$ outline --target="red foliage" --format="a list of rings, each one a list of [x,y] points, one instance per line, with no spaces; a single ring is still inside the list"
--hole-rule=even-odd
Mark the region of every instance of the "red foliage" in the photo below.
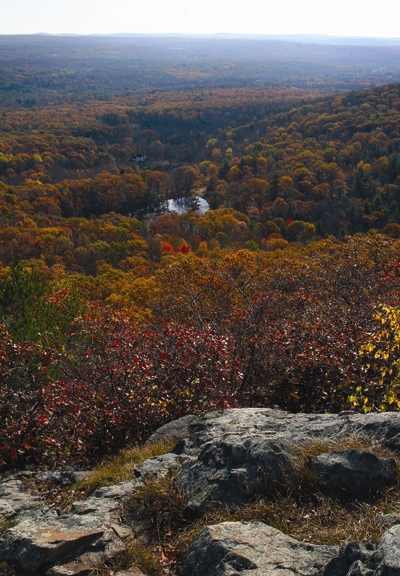
[[[173,246],[169,243],[168,242],[164,242],[161,246],[161,252],[164,253],[173,253],[174,251],[174,250]]]
[[[187,245],[183,245],[183,246],[177,249],[176,250],[177,254],[178,253],[186,254],[190,252],[190,247]]]
[[[68,460],[84,464],[116,451],[128,443],[143,441],[159,426],[184,414],[207,411],[236,405],[236,381],[240,379],[233,356],[233,347],[229,337],[223,337],[210,327],[201,329],[180,326],[175,327],[165,323],[158,327],[152,325],[145,331],[139,331],[132,327],[127,318],[121,315],[100,318],[94,310],[84,317],[77,320],[71,331],[69,344],[65,352],[51,350],[46,353],[41,368],[28,383],[13,377],[14,388],[5,386],[1,388],[2,416],[0,435],[0,462],[4,465],[22,465],[27,462],[62,463]],[[3,340],[3,347],[11,350],[13,357],[9,360],[7,351],[2,352],[3,373],[7,373],[7,366],[13,365],[23,375],[25,369],[37,358],[30,347],[16,346],[7,335]]]

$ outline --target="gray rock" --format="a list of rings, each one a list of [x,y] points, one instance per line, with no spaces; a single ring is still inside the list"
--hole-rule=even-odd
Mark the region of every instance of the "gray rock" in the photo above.
[[[186,415],[174,421],[167,423],[154,432],[147,441],[147,444],[153,444],[165,441],[165,442],[169,441],[176,442],[189,434],[192,427],[201,421],[201,417],[193,415]]]
[[[383,558],[380,567],[379,566],[380,572],[376,572],[376,576],[380,575],[385,576],[400,576],[400,525],[395,525],[385,532],[379,542],[377,549],[378,553],[382,554]]]
[[[43,506],[38,495],[31,492],[26,484],[20,479],[12,478],[0,484],[0,514],[18,521],[17,526],[6,531],[0,538],[0,561],[8,561],[21,573],[30,575],[37,572],[44,573],[48,576],[82,576],[90,574],[94,567],[106,559],[113,557],[124,548],[124,541],[132,537],[132,530],[120,522],[121,504],[131,496],[134,490],[142,486],[150,476],[164,476],[181,465],[181,461],[188,458],[172,454],[149,459],[139,467],[138,478],[99,489],[83,501],[75,503],[68,514],[59,516],[56,510]],[[76,479],[71,476],[71,471],[67,470],[65,475],[63,472],[40,473],[39,478],[59,484],[69,484]],[[137,570],[131,573],[139,575]]]
[[[159,456],[151,457],[135,468],[134,473],[136,477],[144,481],[145,481],[151,478],[161,478],[180,469],[182,462],[187,458],[171,453],[170,453]]]
[[[397,480],[396,461],[392,458],[388,459],[380,458],[370,452],[365,450],[348,449],[341,451],[335,451],[319,455],[311,459],[309,463],[310,468],[322,479],[329,489],[343,491],[357,498],[363,498],[375,493],[383,488],[394,484]]]
[[[181,572],[182,576],[236,576],[240,575],[259,576],[287,576],[292,573],[301,576],[321,576],[326,565],[338,552],[337,547],[319,546],[300,542],[265,524],[258,522],[246,524],[238,522],[227,522],[204,528],[199,535],[190,545],[183,557]]]
[[[394,526],[385,533],[377,546],[370,543],[362,544],[348,542],[340,548],[328,546],[320,546],[299,542],[275,529],[262,523],[225,522],[221,524],[205,528],[188,548],[182,559],[181,576],[237,576],[247,573],[251,576],[286,576],[291,573],[301,576],[372,576],[400,576],[400,526]]]
[[[338,555],[327,564],[324,574],[324,576],[400,576],[400,525],[394,526],[384,533],[377,546],[371,544],[361,545],[354,542],[350,542],[341,547]]]
[[[39,516],[35,507],[31,507],[29,516],[26,502],[31,496],[32,506],[36,506],[36,496],[24,490],[24,507],[17,517],[18,525],[6,531],[0,538],[0,561],[9,561],[20,573],[33,574],[37,571],[46,571],[46,576],[59,576],[63,575],[74,576],[89,574],[95,565],[107,558],[111,558],[124,549],[123,541],[131,534],[131,530],[120,522],[120,511],[121,503],[130,497],[135,487],[143,485],[139,479],[120,483],[114,486],[99,489],[84,501],[75,503],[69,514],[58,516],[55,510],[41,510]],[[3,493],[12,491],[9,481],[6,486],[2,485]],[[23,486],[22,482],[14,480],[14,488],[20,490]],[[17,491],[15,496],[18,503],[21,493]]]
[[[189,427],[190,437],[182,440],[173,451],[178,454],[185,454],[198,455],[204,443],[221,439],[228,434],[246,435],[261,434],[265,439],[276,440],[285,437],[295,444],[303,444],[311,441],[320,440],[334,441],[341,438],[356,437],[360,439],[379,441],[384,445],[400,452],[400,413],[371,413],[367,414],[345,413],[341,416],[330,414],[293,414],[278,410],[263,408],[244,408],[213,412],[202,417],[198,424],[194,424]]]
[[[400,515],[394,514],[387,514],[379,516],[378,516],[376,520],[379,525],[386,527],[390,527],[397,524],[400,524]]]
[[[7,531],[0,539],[0,561],[10,562],[16,567],[24,571],[34,572],[53,563],[79,549],[86,544],[97,540],[103,535],[104,529],[97,521],[95,525],[76,526],[72,527],[59,522],[49,522],[38,525],[32,522],[25,520]]]
[[[113,486],[105,487],[98,489],[89,497],[82,501],[75,502],[71,508],[69,515],[76,516],[95,515],[103,521],[114,523],[118,523],[121,504],[125,501],[130,498],[134,490],[142,486],[144,484],[140,479],[121,482]]]
[[[14,479],[10,479],[0,483],[0,502],[3,503],[2,508],[5,515],[14,512],[11,519],[39,519],[44,517],[49,511],[49,507],[42,502],[39,495],[31,492],[22,480]],[[3,519],[7,520],[12,516]]]
[[[237,506],[247,501],[256,494],[268,492],[281,477],[291,469],[290,446],[285,440],[275,441],[265,440],[263,436],[259,434],[253,435],[247,434],[242,436],[234,435],[226,435],[224,439],[206,443],[199,455],[197,460],[191,459],[184,463],[172,483],[177,491],[186,495],[186,512],[196,515],[203,513],[206,508],[221,504],[229,506]]]
[[[78,482],[86,477],[90,473],[86,471],[67,469],[65,470],[59,470],[42,472],[37,474],[37,478],[44,480],[58,486],[63,487],[69,486]]]

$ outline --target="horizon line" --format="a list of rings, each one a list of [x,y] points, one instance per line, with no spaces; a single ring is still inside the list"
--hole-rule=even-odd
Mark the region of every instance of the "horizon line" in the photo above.
[[[270,34],[248,33],[226,32],[198,33],[172,32],[92,32],[88,33],[68,32],[43,32],[19,33],[0,33],[0,36],[44,36],[61,37],[59,36],[78,37],[109,36],[118,37],[124,36],[127,37],[137,37],[157,36],[166,37],[218,37],[270,39],[279,39],[283,38],[294,39],[304,39],[309,38],[316,39],[359,40],[400,41],[400,36],[370,36],[321,34],[313,33],[308,34],[300,33],[288,33]]]

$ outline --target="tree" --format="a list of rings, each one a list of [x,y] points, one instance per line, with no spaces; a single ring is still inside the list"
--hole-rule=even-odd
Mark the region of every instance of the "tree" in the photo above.
[[[71,320],[82,307],[82,301],[75,295],[68,290],[52,291],[50,286],[35,268],[26,268],[21,264],[12,264],[6,277],[0,281],[0,323],[6,326],[12,336],[19,342],[31,342],[52,343],[65,341],[67,328]]]
[[[171,172],[171,181],[174,187],[176,197],[185,196],[190,196],[194,188],[200,186],[201,182],[200,175],[195,168],[188,166],[182,166],[175,169]]]

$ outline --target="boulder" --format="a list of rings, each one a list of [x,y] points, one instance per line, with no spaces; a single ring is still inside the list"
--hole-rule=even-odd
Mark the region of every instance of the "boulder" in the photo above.
[[[27,520],[21,522],[15,527],[8,530],[0,539],[0,561],[9,561],[23,572],[35,572],[53,564],[62,558],[66,557],[90,543],[98,542],[103,536],[105,528],[94,518],[92,522],[76,523],[67,523],[56,521],[49,521],[38,524]]]
[[[191,543],[183,557],[181,568],[181,576],[236,576],[240,575],[259,576],[287,576],[292,573],[301,576],[321,576],[325,567],[331,559],[337,555],[338,547],[312,545],[300,542],[261,522],[246,523],[236,522],[225,522],[220,524],[204,528],[195,540]]]
[[[397,479],[396,462],[394,458],[385,459],[381,458],[366,450],[348,449],[346,450],[329,452],[315,457],[310,460],[309,466],[323,481],[330,490],[341,491],[346,493],[356,498],[364,498],[377,492],[382,489],[395,483]]]
[[[254,523],[227,522],[204,528],[188,548],[183,557],[180,570],[180,576],[237,576],[241,575],[258,576],[286,576],[291,573],[302,576],[400,576],[400,526],[394,526],[384,533],[378,544],[348,542],[341,547],[316,545],[300,542],[263,523]]]
[[[239,408],[209,413],[188,426],[189,435],[181,440],[172,451],[178,454],[198,455],[204,445],[208,442],[223,439],[227,434],[241,436],[260,434],[266,439],[275,440],[286,438],[293,444],[299,445],[318,440],[332,441],[343,438],[354,437],[368,441],[375,440],[391,449],[400,451],[400,413],[379,413],[359,414],[346,411],[340,415],[330,414],[293,414],[279,410],[264,408]]]
[[[197,460],[191,459],[184,463],[173,481],[174,488],[186,496],[186,513],[194,515],[200,515],[208,508],[218,505],[237,506],[248,501],[255,494],[269,492],[281,478],[283,474],[289,473],[292,466],[291,461],[291,447],[289,443],[282,439],[278,441],[266,439],[260,434],[245,434],[241,436],[235,435],[225,435],[224,439],[207,442],[201,451]]]

